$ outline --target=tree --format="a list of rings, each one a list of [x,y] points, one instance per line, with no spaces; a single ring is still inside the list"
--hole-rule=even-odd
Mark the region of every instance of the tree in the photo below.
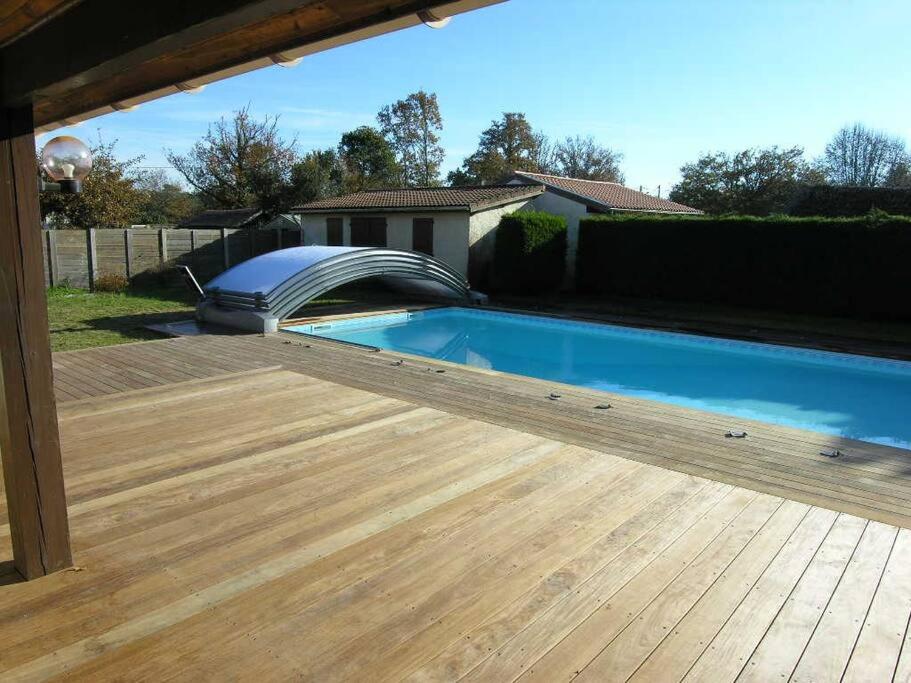
[[[785,149],[772,147],[767,149],[748,149],[733,155],[722,153],[707,154],[694,163],[685,165],[681,169],[682,180],[671,190],[670,198],[674,201],[698,208],[709,213],[735,213],[762,215],[784,211],[799,184],[818,180],[809,164],[805,161],[801,147]]]
[[[363,126],[342,135],[338,152],[346,173],[344,183],[346,192],[355,192],[370,189],[388,188],[396,186],[400,173],[393,151],[381,133],[375,128],[368,126]]]
[[[905,159],[895,164],[890,171],[885,182],[886,187],[907,189],[911,189],[911,155],[907,155]]]
[[[901,165],[909,163],[905,143],[901,138],[890,136],[884,132],[866,128],[863,124],[857,123],[840,129],[826,147],[821,163],[829,182],[836,185],[874,187],[885,186],[896,173]]]
[[[91,148],[93,159],[92,170],[83,182],[82,192],[76,195],[51,192],[40,192],[41,215],[56,227],[97,228],[123,227],[134,223],[143,200],[143,192],[136,186],[140,175],[138,167],[142,160],[141,156],[119,161],[115,156],[116,140],[106,143],[99,139]]]
[[[292,184],[294,188],[294,203],[304,203],[341,194],[344,186],[344,169],[336,151],[332,149],[314,150],[310,152],[292,168]]]
[[[548,162],[542,145],[547,139],[535,133],[523,113],[503,113],[502,119],[492,121],[490,127],[481,133],[477,151],[463,161],[461,168],[449,174],[448,179],[451,184],[484,184],[500,182],[507,178],[512,171],[523,170],[536,172],[549,170],[544,167]]]
[[[533,135],[534,139],[534,145],[531,149],[528,162],[529,166],[527,169],[511,169],[514,170],[530,170],[535,169],[535,172],[550,174],[558,174],[559,172],[557,157],[558,146],[553,143],[549,137],[544,134],[536,131]]]
[[[188,154],[180,155],[168,150],[167,159],[197,192],[205,205],[211,208],[233,208],[258,207],[268,213],[276,213],[287,208],[293,191],[290,179],[291,169],[298,159],[293,142],[287,143],[279,136],[276,117],[266,116],[262,121],[252,118],[248,106],[236,112],[231,120],[221,119],[210,126],[206,135],[194,145]]]
[[[619,167],[619,163],[622,159],[622,154],[597,144],[591,136],[583,137],[578,135],[574,137],[568,137],[556,145],[554,156],[558,174],[568,177],[580,179],[605,181],[622,183],[624,179]]]
[[[427,93],[422,90],[409,95],[404,99],[382,108],[377,116],[381,131],[395,155],[400,171],[400,183],[405,186],[430,186],[439,184],[439,170],[445,156],[445,152],[439,142],[438,132],[442,130],[442,121],[435,93]]]
[[[201,208],[201,203],[196,195],[185,191],[179,184],[170,181],[163,169],[144,173],[137,179],[137,187],[142,194],[142,199],[133,222],[140,224],[156,224],[173,225],[199,212]]]

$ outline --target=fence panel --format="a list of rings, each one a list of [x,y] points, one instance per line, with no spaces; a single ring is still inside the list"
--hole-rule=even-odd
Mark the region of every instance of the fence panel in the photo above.
[[[127,275],[126,253],[125,246],[125,230],[115,229],[100,229],[95,231],[96,267],[96,274],[101,275],[106,274]]]
[[[198,279],[202,282],[207,281],[224,270],[224,256],[220,230],[216,229],[210,230],[200,229],[194,231],[194,251],[190,254],[191,266]]]
[[[131,275],[158,268],[161,262],[159,234],[161,230],[155,229],[131,229],[132,252]]]
[[[83,230],[62,230],[56,232],[56,255],[59,268],[59,284],[67,284],[71,286],[87,288],[90,286],[88,253],[87,246],[87,232]]]
[[[239,229],[226,230],[229,250],[230,263],[233,265],[248,259],[252,257],[251,248],[251,241],[247,230]]]
[[[169,264],[183,264],[191,267],[199,280],[204,283],[229,267],[260,254],[275,250],[280,244],[283,248],[301,245],[300,231],[291,229],[282,231],[247,229],[174,229],[144,227],[124,229],[94,229],[94,264],[90,255],[89,230],[47,230],[43,241],[46,286],[63,285],[91,289],[94,281],[91,270],[94,265],[94,275],[117,274],[134,277]]]

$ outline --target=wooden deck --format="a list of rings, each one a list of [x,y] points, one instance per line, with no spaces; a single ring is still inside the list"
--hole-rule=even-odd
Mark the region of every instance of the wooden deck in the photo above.
[[[268,337],[238,336],[187,338],[58,354],[54,362],[59,394],[65,398],[84,397],[256,368],[282,367],[319,378],[430,407],[654,465],[904,527],[911,528],[911,459],[909,451],[814,433],[564,385],[377,351],[285,333]],[[742,441],[723,436],[731,428],[744,428],[750,435]],[[838,447],[846,455],[837,459],[824,457],[821,450]],[[558,402],[547,399],[555,389],[562,396]],[[609,411],[593,409],[606,402],[613,406]],[[428,368],[443,369],[445,373],[428,372]]]
[[[908,468],[901,451],[849,442],[849,460],[832,463],[815,454],[820,436],[756,424],[744,442],[724,440],[716,417],[612,396],[612,410],[593,411],[595,393],[565,388],[561,401],[546,400],[545,383],[459,368],[414,362],[391,366],[395,355],[283,336],[187,338],[60,354],[54,359],[76,569],[28,583],[16,583],[8,568],[0,587],[0,679],[155,680],[436,680],[749,681],[911,680],[911,533],[908,522]],[[0,526],[0,562],[10,557],[8,526]]]

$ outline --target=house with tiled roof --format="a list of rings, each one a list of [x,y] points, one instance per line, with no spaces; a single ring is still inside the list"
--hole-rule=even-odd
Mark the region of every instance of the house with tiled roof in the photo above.
[[[502,215],[532,207],[535,199],[545,191],[543,185],[530,183],[456,187],[436,187],[371,190],[313,201],[294,208],[293,212],[300,217],[306,244],[328,245],[379,246],[423,252],[442,259],[477,286],[482,286],[492,258],[495,232]]]
[[[546,192],[567,198],[587,208],[589,213],[631,212],[678,214],[702,214],[702,211],[682,204],[634,190],[615,182],[578,179],[547,174],[516,171],[510,183],[521,184],[544,185]]]
[[[615,182],[584,180],[546,174],[516,171],[509,182],[514,185],[544,186],[544,192],[534,200],[534,209],[564,216],[568,222],[566,271],[567,284],[571,283],[574,276],[580,219],[594,213],[631,212],[677,214],[702,214],[700,210],[682,204],[634,190]]]

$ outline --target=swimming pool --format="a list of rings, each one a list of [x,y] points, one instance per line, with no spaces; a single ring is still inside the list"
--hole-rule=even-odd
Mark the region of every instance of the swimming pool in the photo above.
[[[284,329],[365,345],[612,392],[904,448],[911,448],[911,363],[828,352],[477,309],[445,308],[411,313],[401,313],[354,318],[326,324],[300,325]]]

